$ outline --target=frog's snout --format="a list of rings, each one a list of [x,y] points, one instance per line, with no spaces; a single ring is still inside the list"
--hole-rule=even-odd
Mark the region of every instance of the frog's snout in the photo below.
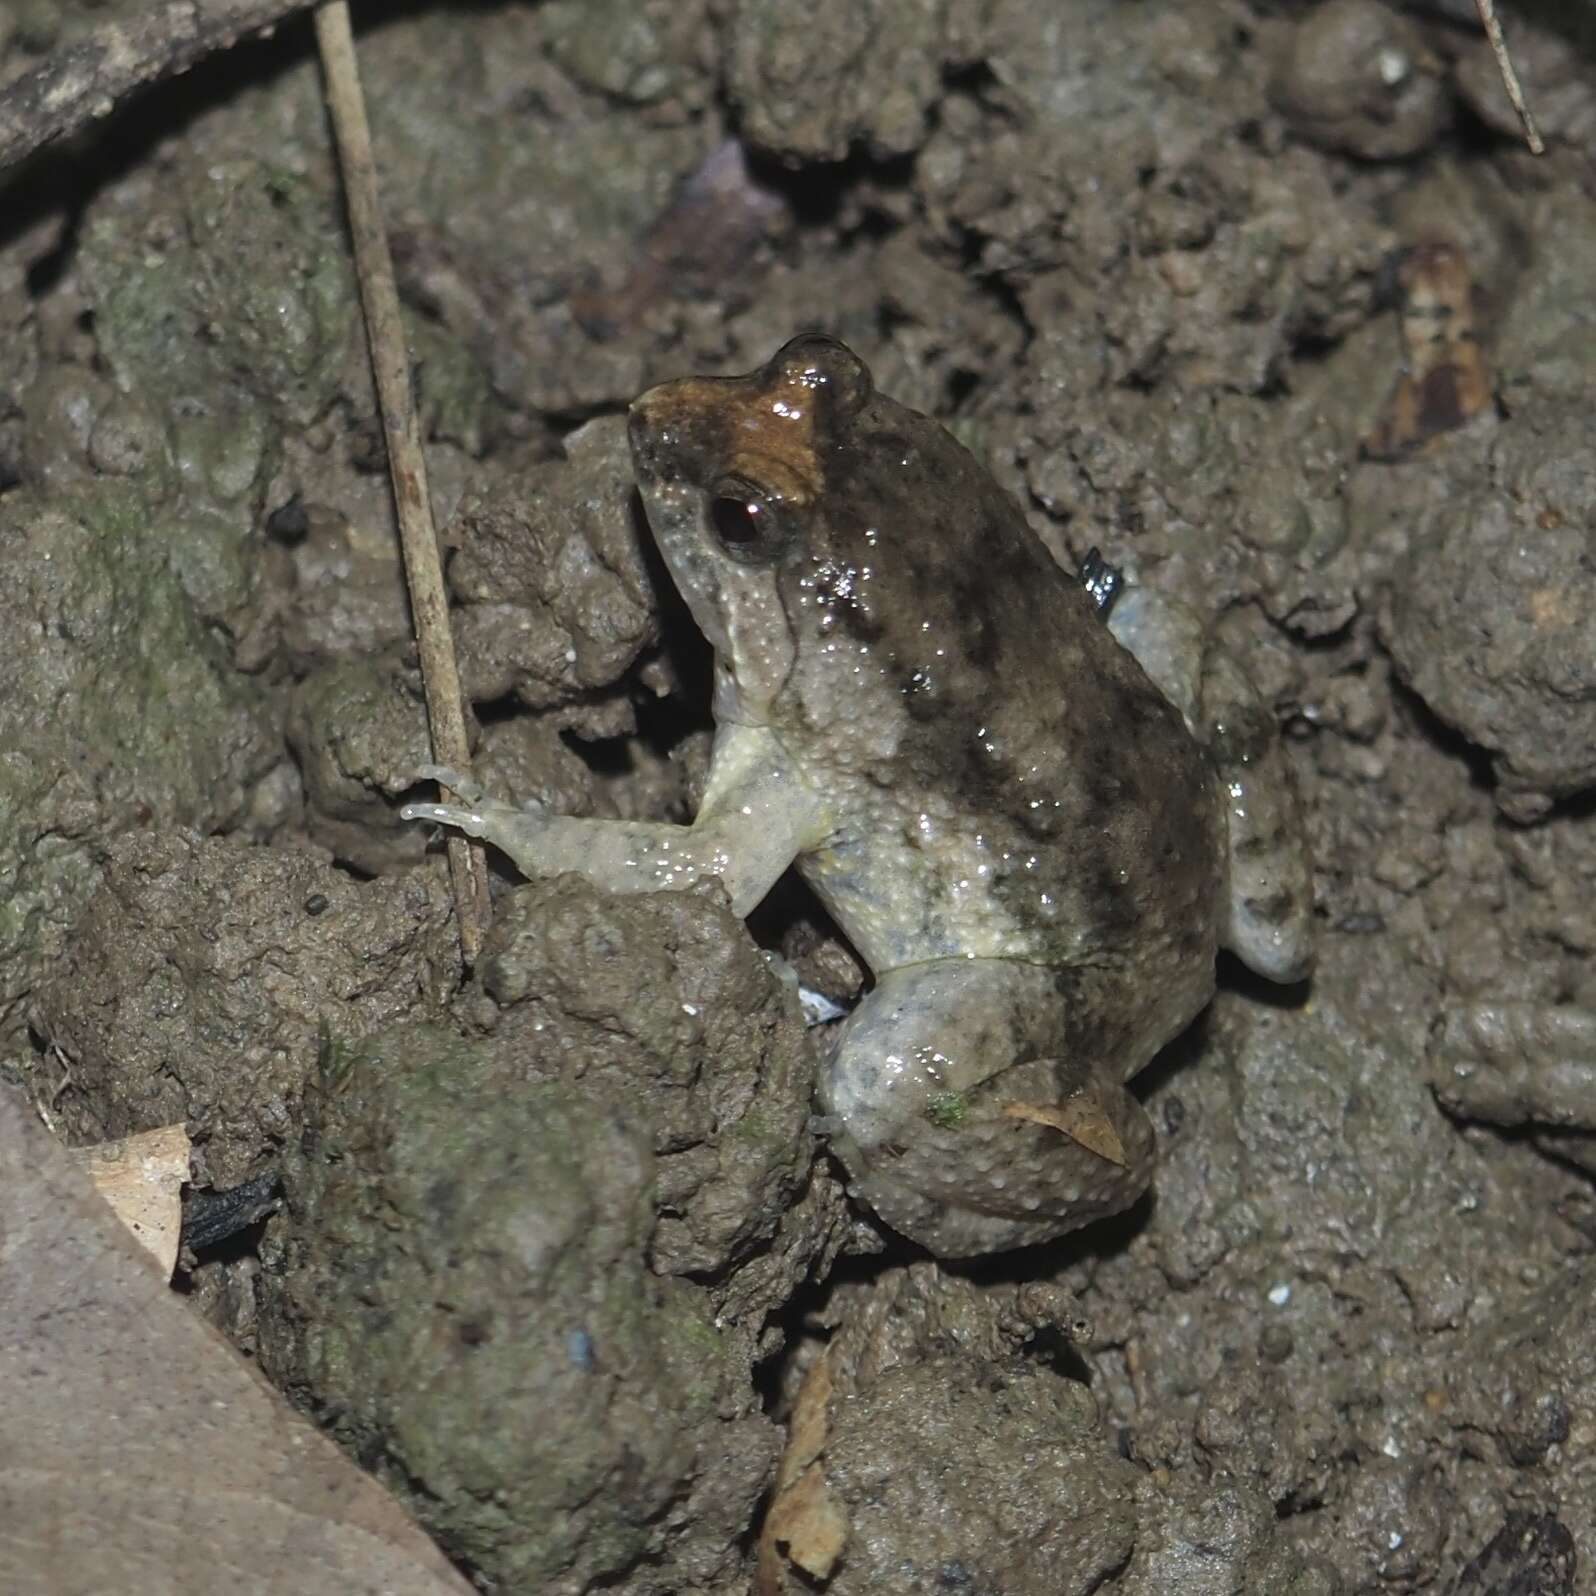
[[[656,480],[662,473],[661,430],[651,402],[652,390],[634,401],[628,410],[628,440],[634,465],[640,477]]]
[[[644,483],[692,482],[701,485],[725,452],[727,398],[737,380],[696,378],[671,381],[650,388],[631,403],[628,414],[628,436],[636,472]]]
[[[626,439],[632,450],[632,462],[641,474],[653,477],[659,464],[654,458],[654,431],[643,405],[649,395],[644,393],[642,399],[635,399],[626,414]]]

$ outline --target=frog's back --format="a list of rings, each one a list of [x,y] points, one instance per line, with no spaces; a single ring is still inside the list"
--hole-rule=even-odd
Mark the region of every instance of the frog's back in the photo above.
[[[808,767],[823,767],[843,823],[833,844],[807,861],[805,871],[876,967],[950,955],[1023,958],[1061,966],[1114,966],[1173,958],[1211,967],[1217,936],[1222,821],[1209,759],[1135,660],[1112,639],[1083,589],[1058,566],[992,476],[942,428],[889,400],[873,397],[845,445],[826,452],[825,521],[809,526],[808,569],[787,600],[796,627],[815,627],[837,645],[830,653],[804,647],[798,688]]]

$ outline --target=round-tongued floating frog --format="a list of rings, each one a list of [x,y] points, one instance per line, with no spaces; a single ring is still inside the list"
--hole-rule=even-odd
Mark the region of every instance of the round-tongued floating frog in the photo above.
[[[794,862],[871,968],[875,985],[841,1027],[819,1089],[820,1121],[859,1198],[892,1227],[945,1257],[967,1256],[1047,1240],[1130,1205],[1150,1181],[1154,1129],[1124,1085],[1210,1001],[1220,945],[1272,980],[1296,982],[1311,968],[1311,873],[1290,775],[1272,718],[1240,671],[1183,606],[1130,586],[1105,619],[1111,585],[1098,565],[1074,580],[1058,566],[993,477],[939,425],[875,392],[866,366],[837,340],[801,335],[749,376],[675,380],[648,391],[631,406],[630,441],[647,518],[675,582],[715,650],[715,748],[705,794],[692,826],[579,819],[484,801],[468,785],[462,806],[413,804],[404,812],[487,838],[532,876],[575,870],[607,888],[645,892],[716,876],[745,915]]]

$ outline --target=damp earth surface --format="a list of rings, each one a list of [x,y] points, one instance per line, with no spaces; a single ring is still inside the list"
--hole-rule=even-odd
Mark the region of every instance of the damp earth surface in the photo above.
[[[392,1490],[486,1590],[728,1596],[735,1592],[1571,1592],[1596,1553],[1596,1347],[1596,808],[1596,346],[1587,301],[1596,266],[1596,46],[1572,9],[1502,6],[1549,153],[1525,152],[1468,4],[892,0],[798,11],[770,0],[631,5],[553,0],[373,14],[359,36],[480,779],[491,793],[598,819],[690,819],[709,763],[709,657],[637,515],[623,414],[638,392],[673,376],[750,371],[800,329],[845,339],[892,397],[937,418],[989,465],[1065,570],[1090,551],[1204,614],[1262,691],[1293,769],[1314,851],[1318,966],[1310,984],[1277,990],[1222,959],[1217,999],[1136,1082],[1161,1148],[1151,1192],[1128,1212],[1047,1246],[939,1265],[853,1205],[810,1120],[825,1031],[805,1028],[797,984],[849,1005],[866,972],[815,901],[785,881],[745,926],[714,890],[613,897],[569,876],[527,883],[497,859],[489,945],[462,978],[440,851],[398,815],[430,750],[352,269],[308,26],[221,53],[0,179],[0,1075],[72,1143],[186,1121],[200,1190],[277,1176],[277,1209],[229,1245],[187,1256],[178,1286],[279,1387]],[[0,92],[130,5],[0,3]]]

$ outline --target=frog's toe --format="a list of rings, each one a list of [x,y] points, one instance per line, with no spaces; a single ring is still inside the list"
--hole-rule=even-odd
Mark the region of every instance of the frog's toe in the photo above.
[[[451,790],[466,804],[477,805],[482,801],[485,795],[481,784],[472,777],[445,765],[427,764],[417,767],[416,780],[432,780]]]
[[[545,807],[533,799],[520,806],[508,804],[488,796],[480,783],[471,777],[444,766],[428,765],[419,768],[416,779],[435,781],[458,797],[459,802],[414,801],[404,804],[399,811],[401,819],[453,826],[471,836],[497,841],[501,833],[525,830],[543,816]]]
[[[1312,975],[1315,961],[1315,942],[1311,920],[1312,890],[1306,863],[1287,859],[1286,865],[1292,875],[1305,878],[1286,889],[1272,883],[1260,883],[1257,877],[1235,884],[1223,941],[1250,969],[1270,980],[1287,985],[1300,983]]]
[[[467,808],[445,803],[413,802],[402,806],[399,812],[401,820],[423,822],[451,826],[473,837],[485,836],[491,823],[490,817],[475,808]]]
[[[473,795],[464,802],[413,802],[403,805],[399,812],[402,819],[452,827],[468,836],[484,840],[506,854],[523,873],[532,874],[537,870],[552,819],[542,805],[520,807],[481,795],[480,786],[468,781],[467,786]],[[440,767],[429,768],[428,778],[453,786],[458,779],[457,773]]]

